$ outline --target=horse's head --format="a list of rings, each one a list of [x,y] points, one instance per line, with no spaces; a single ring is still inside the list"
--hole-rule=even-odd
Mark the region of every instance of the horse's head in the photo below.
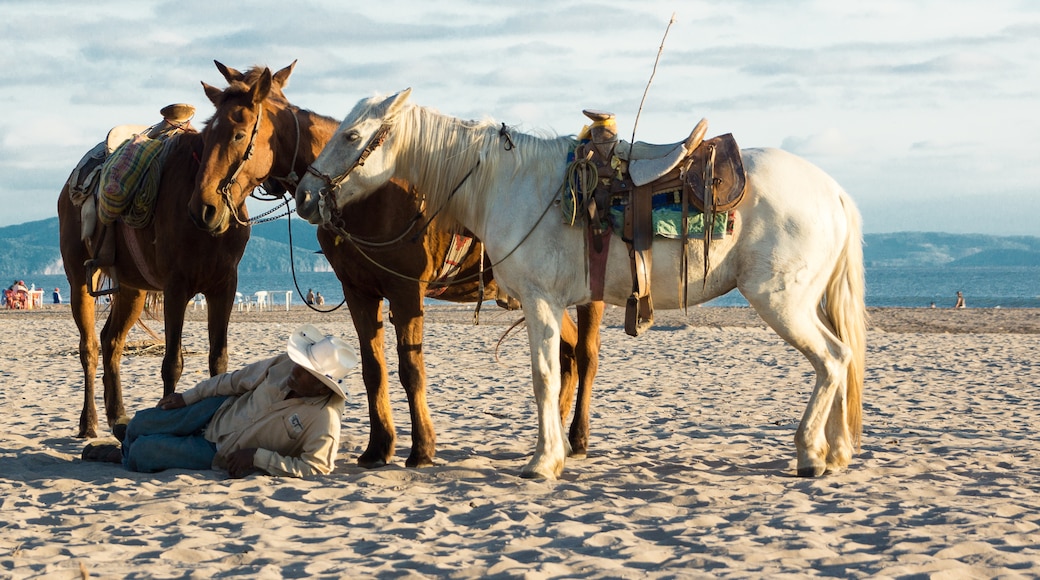
[[[315,224],[328,224],[333,213],[351,201],[365,196],[385,185],[395,174],[393,147],[383,145],[392,139],[391,130],[397,116],[406,104],[411,89],[407,89],[389,97],[375,97],[361,100],[348,115],[301,180],[296,191],[297,214]]]
[[[269,177],[274,162],[275,102],[282,107],[286,102],[281,90],[286,84],[296,62],[272,74],[268,67],[255,67],[243,74],[214,60],[217,67],[230,85],[224,90],[202,83],[206,94],[217,110],[203,132],[204,146],[195,188],[189,204],[189,213],[197,226],[214,234],[220,234],[227,230],[233,219],[239,219],[238,214],[245,211],[244,202],[252,191]]]

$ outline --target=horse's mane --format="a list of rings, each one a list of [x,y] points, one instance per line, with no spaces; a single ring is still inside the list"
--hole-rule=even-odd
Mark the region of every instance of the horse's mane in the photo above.
[[[563,164],[568,152],[577,142],[573,137],[541,136],[508,129],[509,140],[500,133],[502,124],[490,119],[468,121],[442,114],[431,108],[411,104],[404,107],[393,120],[392,139],[393,154],[399,166],[407,168],[417,187],[426,194],[433,207],[442,207],[459,184],[465,182],[464,187],[459,188],[460,199],[466,197],[465,192],[487,192],[505,162],[512,165],[514,175],[522,168],[529,172],[534,165],[538,175],[553,176]],[[381,101],[377,98],[359,103],[358,108],[370,109]],[[354,110],[348,118],[357,118],[366,111]],[[558,188],[561,183],[547,183],[547,187]]]

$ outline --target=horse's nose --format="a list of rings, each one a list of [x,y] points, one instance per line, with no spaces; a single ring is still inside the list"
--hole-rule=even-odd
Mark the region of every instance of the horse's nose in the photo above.
[[[316,198],[316,194],[306,187],[302,187],[297,189],[295,197],[296,199],[296,208],[298,216],[311,222],[311,217],[316,214],[317,206],[315,202]]]
[[[202,218],[205,223],[212,225],[216,218],[217,214],[217,208],[212,204],[204,204],[202,212]]]
[[[198,211],[188,211],[189,215],[194,225],[201,230],[212,232],[219,230],[221,219],[218,208],[215,205],[203,203]]]

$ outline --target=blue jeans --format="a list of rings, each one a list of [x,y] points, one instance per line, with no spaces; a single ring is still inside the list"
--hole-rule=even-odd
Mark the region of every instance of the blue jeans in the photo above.
[[[203,432],[217,410],[228,397],[220,396],[204,399],[194,404],[177,409],[148,408],[137,412],[128,425],[125,439],[122,444],[123,464],[128,470],[140,472],[157,472],[168,468],[210,469],[216,452],[216,445],[205,439]]]

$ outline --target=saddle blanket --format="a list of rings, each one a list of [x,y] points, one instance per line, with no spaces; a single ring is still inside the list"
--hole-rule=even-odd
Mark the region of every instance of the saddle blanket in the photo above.
[[[680,239],[682,226],[682,204],[668,204],[654,207],[652,211],[652,230],[655,237],[661,237],[671,239]],[[687,216],[688,222],[687,239],[703,239],[705,230],[704,214],[694,210],[689,212]],[[712,239],[717,239],[733,233],[733,216],[731,212],[717,214],[712,232]],[[610,210],[610,219],[615,233],[620,235],[623,230],[625,209],[623,205],[613,205]]]
[[[462,264],[473,245],[474,238],[458,234],[453,234],[447,254],[435,280],[427,287],[426,297],[434,298],[444,293],[461,270]]]
[[[167,139],[153,139],[143,134],[139,134],[121,144],[105,161],[101,169],[98,202],[98,213],[102,223],[109,224],[121,217],[132,227],[144,227],[150,220],[161,171],[161,163],[155,163],[167,142]]]

